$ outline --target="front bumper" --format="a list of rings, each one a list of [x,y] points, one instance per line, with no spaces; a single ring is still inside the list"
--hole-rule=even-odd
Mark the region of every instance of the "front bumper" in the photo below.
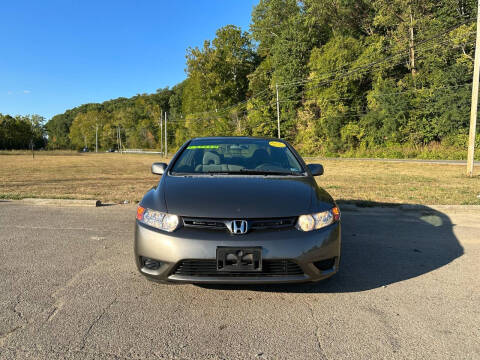
[[[232,235],[224,231],[192,229],[183,227],[172,233],[163,232],[141,224],[137,221],[135,227],[135,260],[140,273],[154,280],[163,281],[197,283],[263,284],[270,283],[293,283],[315,281],[325,279],[335,274],[339,268],[341,241],[341,226],[339,222],[320,230],[309,232],[302,232],[295,229],[268,231],[253,231],[244,235]],[[259,273],[242,275],[237,273],[233,276],[226,274],[209,274],[209,276],[187,276],[176,273],[177,266],[183,260],[215,260],[217,246],[238,247],[262,247],[262,259],[266,261],[287,260],[298,265],[303,273],[294,275],[284,274],[276,275]],[[160,268],[154,270],[146,268],[142,261],[142,257],[156,260],[161,262]],[[333,266],[327,268],[315,266],[322,260],[331,260]]]

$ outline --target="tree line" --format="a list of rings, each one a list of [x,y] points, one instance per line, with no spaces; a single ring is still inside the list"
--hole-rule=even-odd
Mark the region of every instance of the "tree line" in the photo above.
[[[93,147],[97,128],[101,148],[114,147],[120,137],[127,148],[160,148],[164,130],[160,120],[167,111],[169,120],[167,129],[169,148],[173,150],[191,137],[210,135],[234,135],[277,136],[277,89],[281,119],[281,135],[295,145],[304,154],[334,154],[353,150],[401,146],[422,146],[434,143],[446,146],[465,146],[468,130],[475,35],[476,0],[260,0],[253,10],[249,32],[230,24],[217,30],[215,39],[205,41],[203,46],[186,49],[187,78],[172,88],[159,89],[156,93],[116,99],[99,104],[85,104],[55,116],[46,123],[50,149]]]
[[[4,115],[0,113],[0,149],[5,149],[9,150],[14,149],[39,149],[45,148],[47,144],[46,132],[44,127],[45,119],[39,115],[19,116],[13,117],[9,115]]]

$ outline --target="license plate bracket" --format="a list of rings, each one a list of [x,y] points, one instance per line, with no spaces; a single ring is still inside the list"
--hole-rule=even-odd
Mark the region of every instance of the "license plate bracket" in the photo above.
[[[232,272],[260,272],[262,269],[262,264],[261,247],[217,247],[216,254],[217,271]]]

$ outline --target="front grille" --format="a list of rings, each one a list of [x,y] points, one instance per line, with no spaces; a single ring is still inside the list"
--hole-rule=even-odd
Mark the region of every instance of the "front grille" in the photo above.
[[[265,219],[261,219],[251,220],[250,223],[251,229],[258,229],[256,230],[265,229],[276,229],[289,227],[293,227],[295,223],[296,218],[294,217],[291,217],[287,218],[281,218]]]
[[[289,260],[282,259],[280,260],[263,260],[262,265],[262,271],[248,272],[227,272],[217,271],[217,267],[216,260],[183,260],[178,263],[172,273],[173,275],[207,277],[246,277],[265,276],[269,277],[295,275],[302,275],[304,274],[299,265]]]
[[[255,219],[246,219],[249,225],[249,229],[252,230],[280,229],[290,228],[295,225],[296,217],[285,217],[283,218],[277,218]],[[233,220],[229,219],[214,219],[200,218],[184,217],[183,222],[185,227],[206,229],[219,230],[228,230],[227,223]]]
[[[197,218],[183,218],[184,226],[188,227],[199,228],[205,228],[209,229],[222,230],[227,229],[227,227],[224,221],[220,220],[207,219]]]

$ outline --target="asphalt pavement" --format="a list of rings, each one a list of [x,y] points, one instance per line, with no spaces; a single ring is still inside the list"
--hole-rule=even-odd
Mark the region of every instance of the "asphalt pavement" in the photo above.
[[[91,207],[34,206],[17,202],[0,202],[0,359],[390,359],[480,359],[480,210],[452,208],[439,211],[428,207],[405,210],[394,208],[350,208],[343,212],[343,253],[340,273],[328,281],[313,284],[282,286],[218,286],[166,285],[150,282],[137,273],[133,257],[133,230],[135,207],[130,205]]]

